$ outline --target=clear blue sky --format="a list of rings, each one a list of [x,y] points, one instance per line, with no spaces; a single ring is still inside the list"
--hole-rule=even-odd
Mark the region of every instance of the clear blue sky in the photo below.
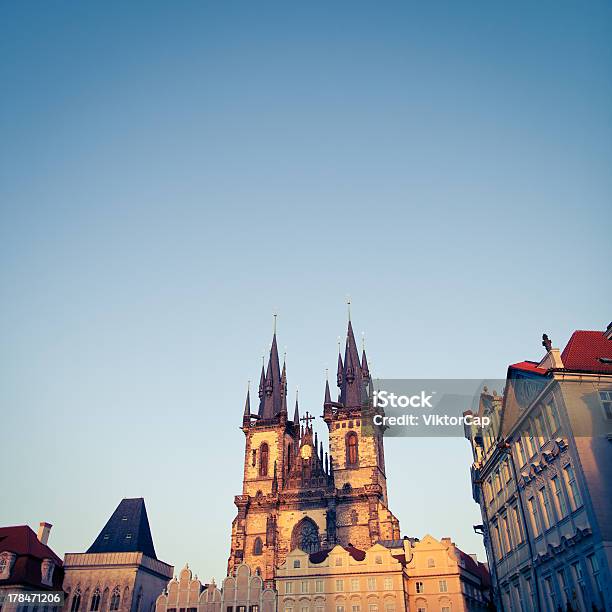
[[[302,408],[321,414],[325,366],[335,367],[337,336],[346,333],[345,296],[352,295],[355,331],[365,331],[373,372],[379,377],[504,377],[508,363],[541,356],[543,331],[561,348],[575,328],[603,329],[610,319],[610,213],[612,178],[612,6],[608,2],[450,3],[295,2],[35,3],[13,1],[0,6],[0,268],[2,293],[0,391],[3,466],[0,524],[53,522],[51,542],[59,554],[88,548],[122,496],[145,496],[159,557],[180,567],[187,561],[202,578],[224,576],[235,494],[241,493],[243,435],[239,430],[247,379],[258,377],[262,351],[271,341],[272,311],[279,311],[279,348],[287,347],[290,393],[299,385]],[[483,552],[472,526],[480,515],[470,496],[468,444],[463,440],[392,439],[387,442],[390,502],[405,535],[451,536],[466,552]]]

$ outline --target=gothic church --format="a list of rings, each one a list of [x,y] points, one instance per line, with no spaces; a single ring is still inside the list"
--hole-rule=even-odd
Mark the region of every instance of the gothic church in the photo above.
[[[301,420],[297,400],[292,419],[288,416],[286,366],[280,368],[276,332],[273,336],[267,369],[262,368],[258,392],[259,404],[257,414],[252,414],[248,392],[242,422],[242,430],[246,437],[242,494],[235,496],[237,514],[232,524],[231,548],[227,573],[232,574],[241,563],[246,563],[265,580],[267,586],[273,586],[276,569],[296,546],[307,553],[331,548],[337,544],[365,549],[380,541],[400,539],[399,523],[388,507],[382,430],[373,425],[370,397],[370,374],[364,349],[360,360],[352,326],[349,319],[344,358],[338,354],[337,384],[339,388],[337,400],[333,402],[328,381],[326,383],[322,417],[329,430],[329,449],[325,451],[312,427],[312,418],[307,412]]]

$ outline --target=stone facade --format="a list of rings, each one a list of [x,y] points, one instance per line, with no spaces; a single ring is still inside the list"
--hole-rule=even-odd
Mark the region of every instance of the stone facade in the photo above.
[[[157,597],[172,575],[173,567],[139,552],[120,552],[118,553],[70,553],[65,555],[64,564],[65,569],[64,588],[66,596],[65,612],[152,612]]]
[[[365,351],[360,359],[357,351],[352,326],[349,321],[344,359],[339,354],[337,379],[339,390],[338,400],[333,402],[327,382],[322,416],[329,433],[329,447],[326,453],[313,428],[309,414],[300,420],[297,398],[292,420],[288,417],[286,368],[280,369],[275,333],[266,371],[262,368],[259,387],[259,411],[252,415],[248,393],[242,423],[245,440],[243,483],[242,494],[235,497],[237,513],[232,525],[231,547],[228,568],[229,575],[244,562],[262,576],[269,586],[273,586],[276,570],[293,548],[300,547],[308,552],[332,548],[335,544],[352,545],[368,548],[381,539],[399,539],[399,523],[388,507],[382,431],[373,425],[368,395],[369,373]]]
[[[152,612],[158,596],[173,575],[173,567],[157,559],[154,548],[143,498],[123,499],[90,548],[84,553],[69,553],[65,555],[64,570],[65,612]]]

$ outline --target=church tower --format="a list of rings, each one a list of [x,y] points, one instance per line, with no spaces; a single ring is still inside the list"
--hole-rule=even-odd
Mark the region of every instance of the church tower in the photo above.
[[[291,420],[287,408],[287,372],[285,362],[281,371],[275,330],[266,369],[262,366],[258,391],[259,403],[257,413],[251,413],[250,389],[247,393],[241,428],[245,435],[245,449],[242,494],[235,497],[237,514],[232,524],[231,552],[228,562],[228,573],[232,573],[241,563],[247,563],[255,573],[259,573],[268,586],[273,586],[276,570],[295,547],[311,553],[339,544],[366,548],[380,540],[399,539],[399,523],[388,509],[382,433],[372,425],[371,406],[368,393],[370,377],[365,353],[359,358],[351,322],[349,320],[344,360],[339,354],[338,377],[339,394],[337,402],[332,401],[328,381],[326,385],[323,415],[329,433],[329,448],[326,452],[312,425],[313,418],[307,411],[301,419],[297,398]]]

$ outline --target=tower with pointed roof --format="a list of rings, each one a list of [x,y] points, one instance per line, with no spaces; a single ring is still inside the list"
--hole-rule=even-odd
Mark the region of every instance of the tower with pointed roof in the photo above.
[[[143,612],[152,609],[157,597],[173,574],[173,567],[157,558],[154,546],[144,500],[140,498],[126,498],[121,501],[92,544],[85,553],[69,553],[65,554],[63,589],[66,593],[64,610],[99,611],[114,610],[118,612]]]
[[[288,416],[287,403],[288,388],[286,363],[281,370],[275,329],[266,368],[262,365],[258,392],[259,402],[256,413],[251,410],[251,398],[248,390],[240,428],[246,434],[242,493],[235,498],[237,513],[232,525],[231,547],[227,573],[231,573],[243,562],[262,576],[269,587],[273,585],[277,569],[291,550],[297,547],[308,552],[330,549],[337,544],[368,547],[379,541],[399,538],[399,523],[388,508],[382,432],[372,427],[368,390],[370,377],[365,351],[360,359],[356,346],[352,325],[349,319],[344,359],[339,355],[337,380],[339,389],[338,400],[334,401],[327,381],[322,416],[329,431],[329,446],[326,451],[308,411],[301,417],[297,397],[292,418]]]

